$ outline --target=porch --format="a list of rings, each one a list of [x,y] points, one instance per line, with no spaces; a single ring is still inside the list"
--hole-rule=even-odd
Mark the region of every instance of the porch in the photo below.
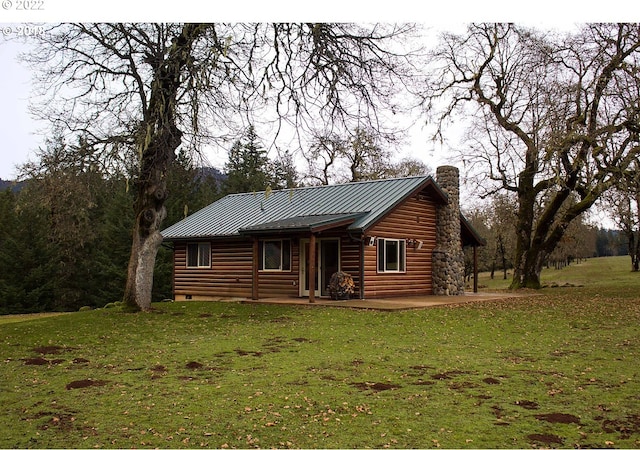
[[[310,303],[308,298],[303,297],[275,298],[267,298],[255,300],[243,299],[226,300],[250,304],[283,304],[309,306],[336,307],[359,309],[367,309],[385,311],[393,311],[417,309],[421,309],[435,306],[454,305],[475,302],[504,300],[524,297],[536,294],[503,292],[485,292],[481,293],[467,293],[461,296],[436,296],[432,295],[426,296],[384,298],[367,300],[352,299],[348,300],[334,300],[316,297],[314,303]]]

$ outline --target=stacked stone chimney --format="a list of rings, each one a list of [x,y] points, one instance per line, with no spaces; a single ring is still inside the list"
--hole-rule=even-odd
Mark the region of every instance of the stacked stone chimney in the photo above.
[[[436,182],[448,196],[448,204],[438,206],[436,214],[436,245],[433,251],[432,262],[433,295],[464,295],[464,257],[461,240],[460,210],[459,201],[459,172],[457,168],[452,166],[441,166],[436,169]]]

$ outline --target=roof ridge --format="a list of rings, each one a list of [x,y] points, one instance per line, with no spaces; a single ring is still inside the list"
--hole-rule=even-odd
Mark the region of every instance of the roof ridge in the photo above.
[[[430,175],[415,175],[413,176],[401,177],[385,178],[370,180],[352,181],[348,182],[323,185],[325,184],[317,185],[305,186],[291,187],[271,190],[272,194],[279,192],[288,192],[292,190],[307,190],[332,187],[349,186],[361,184],[374,183],[386,182],[419,178],[425,178],[423,179],[434,178]],[[260,191],[242,192],[226,194],[228,196],[241,196],[265,194],[268,190],[266,189]]]

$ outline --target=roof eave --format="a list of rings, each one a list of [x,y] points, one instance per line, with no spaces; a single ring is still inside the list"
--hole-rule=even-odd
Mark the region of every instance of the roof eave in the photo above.
[[[473,242],[466,245],[479,246],[486,246],[487,243],[485,239],[481,237],[475,229],[471,224],[464,216],[461,212],[460,214],[461,226],[463,229],[462,231],[467,233],[471,238]]]

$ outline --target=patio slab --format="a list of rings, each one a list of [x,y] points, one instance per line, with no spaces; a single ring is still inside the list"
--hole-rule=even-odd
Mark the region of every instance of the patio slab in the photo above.
[[[254,304],[285,304],[311,306],[338,307],[360,309],[386,310],[390,311],[397,310],[402,310],[419,309],[437,306],[468,303],[472,302],[501,300],[524,297],[536,294],[503,292],[484,292],[482,293],[466,293],[461,296],[428,296],[404,297],[363,300],[354,299],[352,300],[331,300],[324,298],[316,298],[315,303],[309,303],[308,298],[268,298],[256,300],[240,300],[241,303]]]

